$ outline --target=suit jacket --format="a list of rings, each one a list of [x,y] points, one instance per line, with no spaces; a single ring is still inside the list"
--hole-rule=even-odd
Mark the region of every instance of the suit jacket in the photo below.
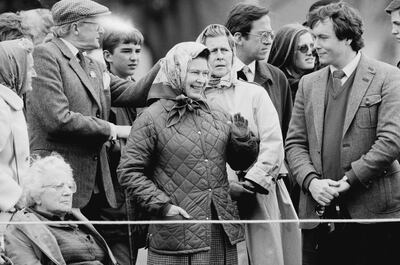
[[[11,222],[23,222],[23,224],[9,224],[4,236],[5,240],[5,247],[6,255],[12,260],[14,264],[37,265],[43,264],[50,265],[65,265],[66,263],[61,253],[61,251],[56,239],[46,224],[40,224],[41,220],[30,210],[20,210],[12,217]],[[90,223],[84,223],[79,226],[85,226],[90,231],[89,234],[93,236],[106,253],[106,265],[115,265],[117,264],[116,260],[103,237],[98,232]],[[70,212],[77,221],[81,221],[88,222],[88,219],[76,208]],[[93,264],[99,264],[97,261],[93,261]],[[29,222],[36,222],[36,224],[29,224]],[[92,262],[88,262],[84,264],[89,264]]]
[[[391,218],[400,217],[400,166],[396,159],[400,153],[400,72],[396,67],[362,56],[356,71],[353,84],[348,101],[342,139],[338,146],[341,152],[341,163],[343,170],[353,183],[346,193],[340,195],[340,199],[348,209],[351,218]],[[322,174],[322,147],[324,116],[324,106],[326,87],[329,74],[329,66],[305,76],[300,81],[286,142],[286,150],[290,169],[302,188],[305,177],[311,173]],[[302,191],[300,197],[299,214],[300,218],[309,219],[319,219],[314,210],[317,204],[309,192]],[[317,224],[303,224],[303,228],[314,228]]]
[[[33,89],[27,96],[27,116],[31,148],[31,153],[43,155],[55,151],[62,155],[72,167],[77,185],[77,192],[74,196],[73,206],[79,208],[84,207],[90,199],[94,188],[97,170],[100,170],[101,180],[108,202],[112,207],[116,207],[116,199],[108,164],[104,143],[110,139],[111,131],[108,120],[111,105],[136,107],[145,106],[148,91],[159,69],[159,63],[142,79],[136,82],[121,79],[106,72],[99,63],[98,63],[85,56],[85,71],[81,66],[76,58],[61,39],[56,38],[49,42],[38,46],[33,51],[37,77],[33,79]]]
[[[254,81],[262,86],[268,93],[278,113],[279,118],[283,137],[285,139],[291,117],[293,103],[292,101],[291,92],[288,80],[282,71],[278,68],[274,66],[263,61],[256,61],[256,64]]]

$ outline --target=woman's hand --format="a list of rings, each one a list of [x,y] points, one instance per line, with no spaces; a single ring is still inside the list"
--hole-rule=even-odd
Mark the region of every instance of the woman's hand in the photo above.
[[[189,219],[191,218],[189,214],[183,209],[180,207],[175,205],[171,205],[171,206],[166,214],[166,216],[169,216],[182,215],[184,218]]]
[[[239,113],[235,113],[232,118],[231,116],[232,126],[232,133],[236,136],[240,138],[242,138],[248,135],[249,131],[248,126],[248,120],[247,120]]]

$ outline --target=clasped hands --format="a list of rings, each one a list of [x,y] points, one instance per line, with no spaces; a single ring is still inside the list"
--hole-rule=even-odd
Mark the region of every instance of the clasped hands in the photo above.
[[[344,177],[338,181],[336,181],[329,179],[321,179],[315,178],[311,180],[309,187],[309,191],[316,202],[323,206],[329,206],[333,199],[339,197],[340,194],[346,191],[350,188],[350,184],[346,181],[346,177]]]

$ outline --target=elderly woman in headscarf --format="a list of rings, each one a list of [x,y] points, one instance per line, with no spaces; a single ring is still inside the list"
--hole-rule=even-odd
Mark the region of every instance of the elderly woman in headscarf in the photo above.
[[[272,45],[268,60],[269,63],[281,69],[287,78],[290,84],[293,100],[294,103],[300,77],[313,71],[315,67],[314,42],[314,38],[309,29],[299,24],[288,24],[279,29]]]
[[[238,171],[230,164],[227,169],[231,187],[231,194],[238,202],[241,219],[261,220],[298,219],[294,209],[287,190],[279,174],[283,170],[284,149],[278,114],[266,90],[257,84],[238,80],[232,66],[235,56],[235,40],[227,28],[218,24],[211,24],[204,29],[196,40],[210,48],[210,60],[211,79],[205,91],[207,102],[218,106],[223,110],[229,113],[239,113],[248,120],[249,128],[260,141],[259,152],[255,163],[244,170]],[[262,223],[251,223],[246,225],[246,243],[247,253],[239,253],[239,256],[249,260],[250,264],[273,264],[277,265],[301,263],[300,255],[301,251],[300,231],[296,224]],[[248,194],[248,190],[256,193],[252,195]],[[242,264],[248,264],[244,260]]]
[[[232,122],[227,114],[214,109],[205,102],[204,93],[209,74],[208,63],[209,50],[202,44],[191,42],[186,42],[175,45],[167,54],[149,95],[149,99],[159,99],[143,112],[134,123],[118,169],[120,184],[127,189],[128,196],[134,196],[138,202],[155,220],[238,220],[239,216],[235,203],[231,200],[225,164],[230,163],[236,169],[244,169],[252,163],[257,153],[257,141],[248,131],[247,122],[241,115],[235,114]],[[243,240],[243,229],[241,224],[233,223],[214,224],[206,223],[172,223],[150,224],[148,238],[148,264],[237,264],[236,243]]]
[[[31,89],[31,80],[35,73],[33,66],[33,60],[31,52],[33,48],[32,42],[26,39],[19,39],[0,42],[0,144],[0,210],[8,210],[16,204],[21,194],[21,190],[18,185],[20,177],[25,174],[29,164],[29,142],[26,123],[23,110],[24,106],[23,99],[24,94]]]
[[[26,175],[21,179],[27,207],[17,212],[13,216],[5,234],[5,249],[7,255],[15,265],[37,264],[56,265],[68,264],[83,265],[117,265],[116,261],[105,241],[77,208],[72,208],[72,198],[76,190],[76,186],[70,165],[66,163],[62,157],[56,154],[35,160]],[[58,223],[62,221],[79,221],[83,224]],[[18,224],[11,223],[16,221]]]

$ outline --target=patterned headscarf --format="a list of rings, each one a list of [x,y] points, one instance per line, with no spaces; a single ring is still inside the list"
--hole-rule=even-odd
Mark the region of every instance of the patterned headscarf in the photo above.
[[[22,96],[21,93],[22,91],[26,91],[27,79],[27,57],[29,53],[33,51],[33,45],[31,41],[23,38],[24,39],[9,40],[0,42],[0,83],[14,91],[17,95]]]
[[[176,95],[185,94],[185,85],[186,77],[188,66],[193,59],[197,57],[203,52],[209,50],[204,45],[194,42],[183,42],[177,44],[172,48],[168,52],[162,62],[161,68],[154,81],[153,85],[157,84],[161,84],[166,85],[170,87],[174,90]]]
[[[196,42],[200,43],[205,45],[207,38],[217,37],[222,36],[226,36],[232,51],[232,55],[231,70],[228,74],[223,77],[216,77],[211,74],[209,82],[209,87],[216,88],[230,87],[235,84],[237,80],[237,76],[236,72],[233,68],[234,59],[236,55],[236,49],[235,42],[234,38],[230,32],[225,26],[218,24],[210,24],[200,33],[196,40]]]
[[[166,55],[161,64],[161,68],[155,79],[151,90],[149,93],[149,99],[161,98],[174,100],[176,102],[169,112],[167,124],[168,127],[172,126],[179,122],[184,115],[186,111],[196,112],[200,108],[206,111],[209,111],[208,105],[202,100],[188,98],[185,91],[185,86],[188,67],[192,60],[198,57],[201,53],[206,52],[207,58],[209,53],[208,48],[199,43],[193,42],[183,42],[174,46]]]

